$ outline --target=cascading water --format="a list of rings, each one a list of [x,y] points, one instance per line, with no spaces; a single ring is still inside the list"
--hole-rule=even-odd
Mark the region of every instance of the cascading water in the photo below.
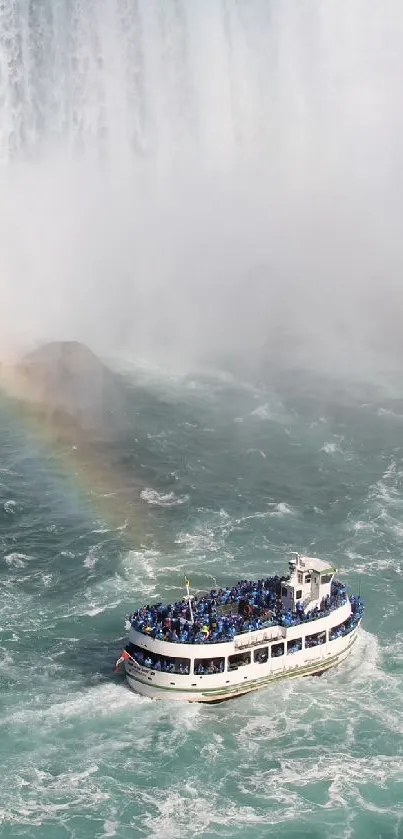
[[[69,147],[74,153],[98,151],[102,155],[130,154],[166,159],[178,153],[212,154],[221,145],[226,155],[235,141],[242,137],[242,123],[248,122],[246,135],[255,114],[247,114],[242,106],[248,107],[248,89],[254,82],[247,74],[252,52],[248,48],[245,15],[239,5],[224,3],[187,3],[182,0],[169,0],[165,3],[130,0],[56,2],[19,0],[2,4],[0,21],[1,89],[2,120],[1,125],[2,162],[21,156],[36,158],[53,146]],[[264,95],[264,88],[253,92],[258,101]],[[242,72],[240,95],[235,90]]]
[[[400,83],[402,22],[397,0],[382,4],[256,0],[3,0],[0,4],[0,209],[3,222],[0,234],[1,306],[5,322],[2,342],[23,342],[61,336],[86,338],[101,350],[175,345],[203,355],[203,347],[251,352],[262,345],[276,318],[310,334],[350,327],[361,307],[363,288],[378,286],[398,208],[378,210],[387,200],[398,175],[401,147],[394,138],[401,127],[393,99]],[[257,269],[265,281],[251,284],[256,303],[250,300],[251,276]],[[395,244],[394,263],[400,262],[401,254]]]

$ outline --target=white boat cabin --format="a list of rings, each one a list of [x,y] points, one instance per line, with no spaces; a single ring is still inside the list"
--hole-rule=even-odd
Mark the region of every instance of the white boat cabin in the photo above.
[[[330,597],[331,591],[331,585],[336,569],[321,559],[303,556],[296,554],[293,559],[289,561],[289,579],[282,582],[281,598],[283,609],[293,611],[302,606],[305,612],[320,605],[323,598]]]

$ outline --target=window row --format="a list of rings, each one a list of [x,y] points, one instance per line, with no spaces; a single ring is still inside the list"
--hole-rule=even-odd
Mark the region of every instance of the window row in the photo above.
[[[191,673],[191,660],[187,658],[164,656],[153,654],[131,643],[125,647],[131,658],[141,665],[152,670],[187,675]],[[253,651],[253,663],[263,664],[267,662],[269,657],[273,658],[298,652],[305,648],[320,646],[326,643],[326,631],[316,633],[305,636],[305,645],[302,638],[293,639],[287,642],[284,641],[257,648]],[[198,675],[204,675],[221,673],[227,671],[234,671],[252,663],[252,651],[242,651],[229,656],[227,660],[223,657],[198,658],[194,660],[193,674]],[[329,642],[349,632],[348,622],[343,623],[329,630]]]

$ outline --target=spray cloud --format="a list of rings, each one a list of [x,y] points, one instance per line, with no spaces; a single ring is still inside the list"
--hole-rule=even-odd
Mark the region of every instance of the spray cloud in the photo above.
[[[49,339],[78,339],[105,353],[139,354],[193,361],[223,355],[256,355],[271,336],[285,327],[315,350],[364,347],[398,341],[402,259],[402,145],[403,9],[397,0],[162,0],[18,0],[0,7],[0,296],[2,350],[20,348]]]

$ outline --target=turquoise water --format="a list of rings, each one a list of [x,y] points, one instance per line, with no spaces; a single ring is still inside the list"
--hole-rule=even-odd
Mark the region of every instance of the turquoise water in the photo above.
[[[98,516],[95,487],[79,490],[64,460],[20,420],[4,399],[0,411],[2,451],[0,479],[1,598],[0,603],[0,836],[36,839],[99,839],[103,837],[163,839],[234,837],[385,839],[403,836],[403,658],[402,467],[403,402],[395,391],[292,375],[259,384],[216,376],[175,379],[144,372],[134,374],[133,437],[123,453],[139,482],[142,537],[127,536],[131,523]],[[139,698],[111,671],[122,646],[124,615],[146,600],[178,597],[185,570],[196,589],[284,569],[290,549],[327,557],[356,592],[359,586],[368,606],[360,639],[349,661],[323,677],[281,684],[218,706],[172,704]]]

